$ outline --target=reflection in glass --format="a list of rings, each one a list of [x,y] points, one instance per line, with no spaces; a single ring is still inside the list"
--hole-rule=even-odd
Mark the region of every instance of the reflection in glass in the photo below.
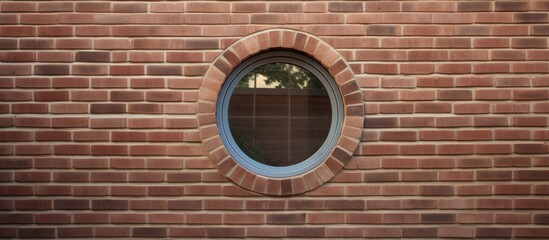
[[[304,161],[316,152],[326,140],[330,127],[332,114],[329,96],[322,83],[314,74],[296,65],[285,63],[270,63],[257,68],[247,74],[238,82],[229,102],[229,124],[232,136],[237,144],[246,155],[256,161],[271,166],[290,166]]]

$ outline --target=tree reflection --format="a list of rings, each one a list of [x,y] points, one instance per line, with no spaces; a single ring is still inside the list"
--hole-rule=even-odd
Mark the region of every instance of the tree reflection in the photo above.
[[[238,83],[237,88],[253,88],[255,83],[255,88],[297,89],[325,89],[321,82],[310,72],[295,65],[284,63],[270,63],[257,68],[250,72]]]

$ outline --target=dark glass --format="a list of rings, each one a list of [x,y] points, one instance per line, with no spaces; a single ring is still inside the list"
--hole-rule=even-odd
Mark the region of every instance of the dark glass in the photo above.
[[[250,72],[238,82],[229,102],[228,118],[230,131],[237,144],[244,153],[257,162],[272,166],[290,166],[304,161],[317,151],[326,140],[330,127],[332,115],[329,96],[321,81],[308,71],[296,65],[284,63],[271,63],[259,67]]]

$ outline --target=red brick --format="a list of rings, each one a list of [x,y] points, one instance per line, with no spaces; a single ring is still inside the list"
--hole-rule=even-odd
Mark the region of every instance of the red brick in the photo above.
[[[472,100],[472,91],[466,90],[439,90],[437,94],[437,99],[440,100],[455,100],[453,101],[460,100]]]
[[[511,68],[511,72],[518,73],[545,73],[549,72],[549,65],[545,63],[514,63]]]
[[[264,3],[233,3],[233,7],[232,11],[234,12],[243,13],[253,13],[266,12],[266,4]]]
[[[452,131],[441,131],[435,130],[437,131],[432,131],[426,130],[428,131],[421,131],[419,134],[419,140],[426,141],[448,140],[452,140],[455,139],[455,133]]]
[[[493,112],[496,113],[528,113],[530,110],[530,106],[527,104],[520,104],[506,103],[502,103],[500,104],[496,104],[493,108]]]
[[[20,182],[47,182],[51,181],[50,173],[46,172],[17,172],[15,175],[15,181]]]
[[[52,153],[52,147],[49,145],[17,145],[15,149],[15,153],[18,155],[48,155]]]
[[[130,202],[130,209],[137,210],[164,210],[168,208],[167,204],[168,205],[166,200],[135,200]]]
[[[58,228],[57,231],[58,236],[63,238],[66,237],[91,237],[93,234],[93,228],[91,227],[67,227],[63,228]]]
[[[496,185],[494,191],[495,194],[500,195],[529,195],[532,193],[531,186],[527,185],[515,185],[508,184],[504,185]]]
[[[411,145],[401,145],[400,148],[400,153],[403,155],[434,155],[436,152],[436,147],[435,145],[427,144],[415,144]]]
[[[438,237],[447,238],[473,238],[475,233],[474,229],[470,227],[460,227],[446,226],[438,229]]]
[[[113,12],[132,13],[147,12],[147,9],[148,7],[146,3],[114,3],[112,6],[112,8]]]
[[[467,155],[473,153],[474,149],[474,145],[462,144],[442,144],[437,146],[437,148],[438,154],[447,155]]]
[[[445,26],[441,25],[435,26],[424,25],[424,26],[419,25],[417,26],[404,26],[403,29],[403,35],[414,36],[446,36],[453,35],[454,31],[453,27],[451,26]]]
[[[388,224],[416,224],[420,222],[420,215],[416,213],[385,213],[383,216],[383,223]]]
[[[366,73],[375,74],[383,74],[387,75],[396,74],[397,72],[397,65],[395,64],[365,64],[364,67]]]
[[[220,214],[188,214],[186,217],[187,224],[194,224],[192,225],[201,224],[207,225],[214,224],[221,224],[222,220],[222,215]]]
[[[32,138],[31,132],[19,131],[3,131],[1,132],[0,133],[0,142],[13,142],[26,141],[30,141]]]
[[[104,186],[80,186],[78,187],[74,187],[73,192],[74,196],[106,196],[110,193],[108,187]]]
[[[475,145],[475,152],[478,154],[489,154],[487,155],[496,154],[510,154],[512,151],[512,146],[509,144],[483,144],[479,145]]]
[[[80,213],[78,214],[74,214],[74,221],[75,223],[84,224],[104,224],[108,223],[109,216],[108,214],[94,213]]]
[[[157,187],[149,187],[148,192],[149,196],[182,196],[184,191],[183,187],[179,187],[173,186],[175,187],[165,186],[159,186]],[[188,192],[189,195],[192,195],[192,193]],[[155,180],[158,181],[160,180]]]
[[[32,159],[4,159],[4,161],[1,161],[0,164],[0,168],[3,169],[27,169],[32,167]]]
[[[398,146],[392,145],[371,145],[367,146],[363,146],[362,153],[365,155],[397,155],[399,151],[398,150]]]
[[[503,213],[501,214],[496,214],[496,223],[507,224],[526,224],[531,223],[532,219],[531,214],[527,213]]]
[[[512,207],[512,200],[508,199],[477,199],[476,203],[477,205],[477,209],[511,209]]]
[[[363,12],[364,10],[364,4],[361,2],[352,2],[354,3],[349,2],[345,3],[346,2],[330,2],[332,3],[328,3],[328,10],[331,12]]]
[[[393,210],[402,209],[402,207],[401,200],[368,200],[366,201],[367,207],[367,209],[375,210],[379,210],[383,209],[388,210]]]
[[[473,46],[476,48],[508,48],[510,44],[510,40],[505,38],[477,38],[473,40]]]
[[[483,130],[469,130],[465,131],[458,131],[456,137],[457,135],[457,140],[465,141],[478,140],[491,140],[492,138],[492,133],[491,131]]]
[[[476,234],[475,236],[479,238],[491,238],[495,237],[498,238],[507,238],[511,237],[512,233],[512,229],[510,228],[506,228],[486,227],[479,227],[477,228],[476,229]]]
[[[502,77],[500,78],[496,78],[496,86],[499,87],[525,87],[530,86],[530,82],[528,78],[514,77]]]
[[[55,228],[34,228],[24,227],[22,228],[18,228],[18,237],[23,238],[38,238],[36,237],[45,238],[55,238],[56,234]]]
[[[485,74],[492,73],[506,73],[510,72],[510,65],[506,63],[481,63],[473,65],[473,73]]]
[[[482,168],[491,167],[492,165],[492,161],[491,159],[483,158],[467,158],[463,159],[458,159],[457,164],[459,168]]]
[[[520,127],[543,127],[547,126],[547,118],[545,117],[513,117],[513,126]]]
[[[505,117],[475,117],[473,120],[473,125],[479,127],[489,127],[508,126],[509,124],[509,119]]]
[[[370,118],[369,121],[365,121],[364,126],[366,128],[389,128],[398,126],[398,119],[396,118]]]
[[[175,237],[205,237],[206,235],[205,228],[203,227],[191,228],[187,227],[179,228],[171,227],[169,230],[169,235]]]
[[[12,104],[12,113],[25,114],[30,114],[37,113],[35,114],[43,113],[47,113],[48,111],[48,106],[44,104],[38,104],[26,103],[24,104]]]
[[[513,93],[513,99],[516,100],[545,100],[549,99],[549,92],[545,90],[514,90]]]
[[[4,52],[4,53],[0,55],[0,60],[3,62],[32,62],[36,61],[36,54],[32,52]]]
[[[144,66],[134,65],[113,65],[112,67],[111,65],[109,71],[111,75],[143,75],[145,74],[145,70]]]
[[[449,55],[450,60],[460,61],[469,60],[474,61],[472,60],[480,61],[484,61],[489,59],[489,56],[488,51],[482,50],[451,50],[450,53],[450,57]]]
[[[483,180],[499,181],[507,180],[511,179],[512,172],[510,171],[491,171],[487,170],[485,171],[478,171],[476,176],[477,180],[485,181]]]
[[[441,209],[472,209],[474,205],[474,201],[469,199],[465,200],[461,199],[457,200],[453,199],[442,199],[438,201],[440,210]]]
[[[15,209],[20,210],[49,210],[53,209],[52,206],[52,201],[48,200],[44,200],[34,199],[32,200],[19,200],[15,201]]]
[[[524,11],[528,10],[529,6],[528,3],[517,1],[510,1],[508,2],[496,2],[494,8],[495,11]]]
[[[383,22],[386,23],[430,23],[432,22],[431,15],[424,14],[406,13],[392,13],[394,14],[389,14],[383,15]]]
[[[2,12],[35,12],[37,9],[37,5],[36,3],[26,2],[5,2],[1,4],[2,8]]]
[[[124,210],[128,209],[128,201],[124,200],[92,200],[92,201],[91,205],[93,210]]]
[[[539,130],[540,131],[535,131],[534,134],[534,139],[540,140],[544,140],[549,139],[549,131]]]
[[[365,24],[370,23],[370,24],[383,22],[382,21],[382,14],[365,14],[358,13],[354,14],[349,14],[347,20],[347,22],[352,23],[360,23]],[[341,44],[346,45],[353,43],[353,46],[369,46],[373,47],[377,46],[378,41],[376,40],[370,40],[366,42],[359,43],[354,39],[349,39],[347,40],[341,39],[339,40],[334,40],[332,44],[339,47]],[[338,19],[333,19],[329,22],[335,23],[333,22],[340,22],[340,20]],[[339,16],[337,15],[330,15],[333,16]],[[370,30],[373,31],[375,30]]]
[[[64,118],[58,117],[60,118],[53,118],[51,122],[52,127],[57,128],[76,128],[78,127],[83,128],[87,128],[89,119],[88,118],[74,117],[62,117]],[[63,113],[70,113],[67,109],[74,106],[68,105],[61,105],[59,106],[55,106],[55,108],[56,112]],[[77,107],[78,108],[71,110],[75,113],[84,113],[88,111],[83,109],[88,106],[84,106],[77,104],[73,107]]]
[[[437,178],[436,172],[435,172],[429,171],[431,172],[408,172],[402,173],[402,181],[413,182],[420,182],[435,181]]]
[[[147,189],[145,187],[139,186],[112,186],[110,189],[112,197],[113,196],[145,196],[146,194]]]
[[[272,3],[268,5],[269,7],[269,12],[303,12],[303,4],[299,3]]]
[[[547,171],[541,170],[521,170],[516,172],[514,178],[518,180],[526,181],[545,180],[548,178],[545,174],[547,174]]]
[[[460,74],[471,73],[471,70],[472,68],[470,64],[442,64],[438,65],[436,72],[440,73],[455,74]]]
[[[514,48],[544,48],[547,44],[547,39],[543,38],[514,38],[513,40],[512,38],[511,46]]]
[[[549,202],[545,199],[519,199],[515,200],[515,208],[518,209],[547,209],[549,206]]]
[[[515,153],[524,154],[539,153],[537,154],[546,153],[549,151],[549,149],[548,145],[544,144],[539,144],[533,143],[531,144],[515,144],[514,147],[514,151]]]
[[[394,2],[385,1],[381,2],[365,2],[365,11],[368,12],[387,12],[400,11],[400,3]]]
[[[37,159],[35,162],[35,167],[39,169],[66,169],[71,168],[71,164],[70,159],[62,158],[40,158],[42,159]]]
[[[84,210],[89,209],[89,201],[87,200],[55,200],[54,203],[54,209],[59,210]]]
[[[400,126],[405,127],[431,127],[435,126],[435,119],[432,117],[412,117],[408,118],[400,118]]]
[[[401,100],[408,101],[425,101],[434,100],[435,98],[436,93],[435,91],[427,90],[407,90],[405,91],[400,91],[400,96]]]
[[[453,159],[443,158],[427,158],[425,159],[420,159],[419,162],[419,167],[421,168],[430,169],[434,169],[438,168],[439,169],[450,168],[454,168],[455,167],[455,163]]]
[[[409,103],[402,103],[400,104],[381,104],[380,107],[380,113],[385,114],[408,114],[413,112],[413,104]]]
[[[423,75],[430,74],[434,73],[435,69],[435,65],[431,64],[401,64],[400,69],[400,73],[404,74]]]
[[[35,222],[39,224],[70,224],[71,222],[71,215],[67,214],[57,214],[54,213],[50,214],[39,214],[35,216]]]
[[[449,103],[423,103],[419,102],[421,103],[415,103],[415,112],[418,113],[447,113],[451,112],[451,106],[453,106]]]
[[[368,25],[366,28],[366,34],[372,36],[390,36],[401,35],[402,30],[400,26],[384,25]]]
[[[229,12],[230,5],[228,3],[226,4],[219,4],[207,3],[197,2],[195,3],[187,4],[185,9],[189,12]]]
[[[102,237],[130,237],[130,228],[128,227],[96,227],[95,236]]]
[[[547,55],[547,51],[543,50],[531,50],[527,52],[528,56],[527,57],[528,60],[546,60],[548,59]],[[531,42],[529,47],[534,48],[535,48],[539,45],[543,45],[547,44],[545,42],[537,43],[538,44]]]
[[[67,196],[71,195],[71,188],[68,186],[37,186],[35,189],[35,194],[41,196]]]
[[[397,48],[395,49],[402,48],[427,48],[432,47],[433,43],[433,40],[429,38],[386,38],[381,40],[381,47],[386,48]]]
[[[494,165],[497,167],[528,167],[531,165],[530,160],[528,157],[499,157],[494,159]]]
[[[441,172],[439,175],[439,180],[442,181],[470,181],[474,180],[474,173],[470,171],[448,171],[446,172]]]
[[[1,36],[6,37],[29,37],[36,36],[36,28],[34,27],[20,26],[6,26],[1,29],[0,34]]]
[[[420,87],[440,87],[438,88],[452,87],[454,83],[453,84],[454,80],[453,78],[439,77],[421,77],[417,79],[417,86]]]
[[[364,229],[364,236],[368,238],[398,238],[402,236],[402,231],[400,228],[392,227],[369,227]]]

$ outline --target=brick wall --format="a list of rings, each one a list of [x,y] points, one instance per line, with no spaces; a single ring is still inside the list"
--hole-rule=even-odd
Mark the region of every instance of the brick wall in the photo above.
[[[217,2],[1,1],[0,6],[0,182],[0,237],[7,237],[354,237],[504,237],[549,237],[549,165],[548,126],[549,98],[548,1],[494,1],[242,2]],[[264,29],[281,27],[306,32],[318,37],[337,50],[351,68],[364,96],[364,126],[358,148],[345,168],[326,184],[310,192],[289,197],[268,197],[243,190],[220,174],[203,149],[196,113],[203,76],[215,59],[229,46],[245,36]]]

